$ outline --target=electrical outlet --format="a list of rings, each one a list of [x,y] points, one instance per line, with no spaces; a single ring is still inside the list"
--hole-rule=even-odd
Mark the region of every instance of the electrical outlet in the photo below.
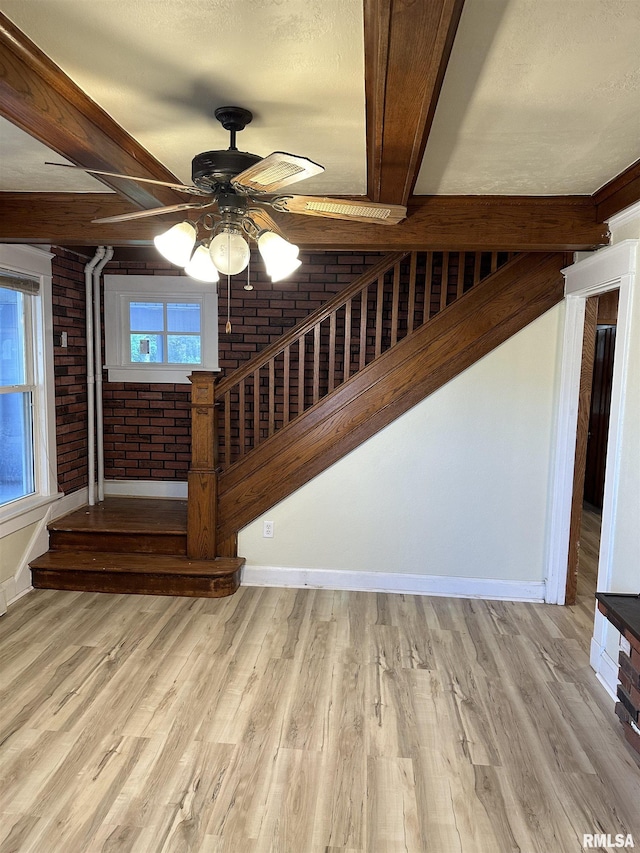
[[[274,521],[263,521],[263,538],[274,538]]]

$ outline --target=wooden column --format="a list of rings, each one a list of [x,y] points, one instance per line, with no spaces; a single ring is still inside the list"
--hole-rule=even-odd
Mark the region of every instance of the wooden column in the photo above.
[[[215,407],[215,387],[216,373],[208,371],[196,371],[188,377],[192,384],[191,399],[191,463],[188,475],[187,550],[187,556],[196,559],[216,559],[217,489],[217,473],[218,450],[217,421]]]

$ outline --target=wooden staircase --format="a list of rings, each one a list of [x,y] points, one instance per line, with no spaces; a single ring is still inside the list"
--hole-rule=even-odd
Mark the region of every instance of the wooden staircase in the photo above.
[[[104,502],[92,507],[84,507],[49,524],[50,550],[30,563],[34,587],[114,593],[126,593],[210,597],[220,597],[232,594],[238,588],[243,560],[238,558],[194,559],[187,556],[187,501],[174,500],[107,497]]]
[[[561,270],[569,261],[563,253],[542,254],[414,252],[386,257],[377,269],[355,282],[276,343],[215,387],[219,421],[211,427],[220,434],[215,490],[215,552],[235,556],[238,531],[561,301],[565,290]],[[457,260],[451,272],[452,255]]]
[[[238,587],[243,560],[237,557],[237,532],[562,300],[564,288],[561,270],[569,260],[563,253],[415,252],[388,255],[283,337],[221,382],[213,372],[192,373],[192,459],[188,477],[188,502],[111,498],[98,506],[77,511],[50,525],[51,551],[31,563],[34,586],[114,592],[217,596],[232,594]]]

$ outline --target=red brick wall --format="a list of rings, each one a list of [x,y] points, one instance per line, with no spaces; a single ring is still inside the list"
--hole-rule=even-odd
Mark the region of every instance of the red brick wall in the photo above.
[[[84,269],[86,261],[77,255],[60,249],[54,249],[55,256],[52,260],[52,297],[54,342],[58,341],[61,332],[68,332],[68,347],[54,346],[55,399],[56,412],[58,488],[67,494],[87,485],[87,408],[86,375],[85,298]]]
[[[104,382],[104,423],[105,479],[139,479],[186,480],[190,456],[190,431],[189,386],[168,384],[116,383]]]
[[[302,265],[293,279],[273,284],[267,277],[258,256],[252,256],[251,275],[252,291],[244,291],[245,274],[233,277],[231,307],[232,334],[224,332],[227,310],[226,282],[219,283],[219,362],[224,376],[309,314],[381,257],[376,253],[301,253]],[[190,453],[189,386],[168,384],[110,383],[104,377],[105,477],[109,479],[143,479],[186,480]],[[73,491],[86,484],[86,344],[84,333],[84,258],[57,249],[54,261],[54,333],[69,332],[69,348],[55,348],[59,482],[64,491]],[[180,275],[175,266],[160,260],[111,263],[104,270],[110,274]]]

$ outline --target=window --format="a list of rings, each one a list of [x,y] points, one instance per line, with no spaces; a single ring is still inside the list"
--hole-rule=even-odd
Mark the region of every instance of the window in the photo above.
[[[127,276],[105,276],[105,322],[107,367],[110,381],[173,382],[188,382],[187,377],[193,369],[217,370],[217,296],[211,285],[203,285],[185,277]]]
[[[130,363],[188,364],[201,365],[200,304],[193,302],[145,302],[130,300],[129,306]]]
[[[45,310],[50,311],[51,254],[29,247],[0,246],[0,520],[31,508],[39,499],[57,493],[55,457],[52,351],[52,342],[44,339]]]
[[[34,493],[33,423],[32,412],[35,389],[33,379],[33,348],[30,317],[31,313],[30,296],[14,288],[20,286],[19,279],[14,279],[15,284],[9,289],[7,279],[0,276],[0,446],[2,450],[0,457],[0,505]]]

